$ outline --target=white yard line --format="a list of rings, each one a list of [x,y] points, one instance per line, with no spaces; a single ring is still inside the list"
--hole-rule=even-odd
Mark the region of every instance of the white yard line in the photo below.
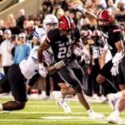
[[[63,115],[67,113],[61,112],[35,112],[27,111],[21,112],[23,111],[15,112],[17,111],[13,112],[8,112],[4,111],[6,112],[2,111],[4,112],[0,111],[0,114],[5,113],[18,114],[55,114],[60,115],[58,114],[63,114]],[[83,115],[88,113],[83,113],[85,112],[81,113],[83,112],[74,112],[70,114],[82,114]]]
[[[8,113],[20,115],[21,114],[49,114],[47,115],[52,114],[61,115],[59,114],[67,115],[66,113],[62,112],[52,112],[54,111],[50,112],[45,112],[47,111],[43,112],[38,112],[24,111],[19,111],[15,112],[17,111],[9,112],[4,111],[6,112],[3,111],[0,111],[0,114],[6,113],[10,114]],[[73,112],[68,114],[69,116],[70,114],[73,115],[87,115],[87,111],[86,113],[84,112]],[[104,112],[104,114],[109,115],[109,112]],[[121,113],[124,115],[125,115],[125,113]]]
[[[27,107],[34,108],[38,107],[43,108],[56,108],[61,106],[55,105],[45,105],[47,106],[43,105],[40,106],[36,105],[27,105]],[[68,105],[72,108],[84,108],[81,106],[72,106]],[[106,107],[99,107],[100,108],[98,109],[102,109]],[[93,107],[95,108],[99,108],[97,107]]]
[[[0,122],[49,122],[53,121],[57,122],[61,122],[62,124],[68,122],[66,123],[77,122],[83,121],[83,124],[85,121],[89,121],[92,119],[90,119],[87,117],[81,117],[75,116],[71,117],[73,116],[67,117],[67,118],[62,116],[62,119],[60,115],[59,117],[57,116],[51,116],[49,117],[48,115],[47,117],[43,117],[35,119],[0,119]],[[106,120],[91,120],[93,121],[99,123],[107,123],[107,121]],[[63,123],[62,121],[63,119]]]
[[[34,119],[30,118],[32,119],[0,119],[0,122],[19,122],[17,123],[26,122],[33,122],[37,123],[38,122],[43,123],[58,122],[56,123],[61,122],[61,124],[66,123],[79,122],[84,121],[82,122],[84,125],[85,122],[90,121],[90,120],[94,122],[94,124],[104,123],[107,124],[107,121],[105,117],[103,120],[92,120],[87,117],[72,116],[46,116],[48,117],[43,117]],[[121,119],[123,120],[121,124],[125,125],[125,119]],[[62,121],[63,119],[63,123]]]

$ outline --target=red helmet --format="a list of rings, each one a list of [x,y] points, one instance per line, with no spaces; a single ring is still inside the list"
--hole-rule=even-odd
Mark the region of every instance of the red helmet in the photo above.
[[[75,26],[73,20],[67,16],[61,16],[59,20],[59,26],[60,30],[64,30],[62,31],[66,30],[69,30],[74,29]]]
[[[102,27],[108,26],[115,22],[115,20],[114,16],[111,11],[107,10],[109,9],[105,9],[103,10],[98,14],[97,19],[98,26],[104,26]]]

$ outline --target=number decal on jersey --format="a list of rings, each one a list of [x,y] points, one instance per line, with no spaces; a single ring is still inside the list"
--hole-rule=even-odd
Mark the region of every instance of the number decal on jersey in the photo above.
[[[59,48],[58,58],[60,59],[68,57],[72,56],[71,55],[71,46],[67,46],[69,47],[63,47]]]

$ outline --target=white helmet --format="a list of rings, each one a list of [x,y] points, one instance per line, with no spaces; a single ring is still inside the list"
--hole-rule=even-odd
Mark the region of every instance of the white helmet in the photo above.
[[[58,21],[57,17],[56,16],[52,14],[48,14],[48,16],[47,14],[43,21],[43,27],[46,28],[44,29],[48,31],[49,30],[47,25],[50,24],[55,24],[56,27],[53,28],[56,28],[57,27]]]

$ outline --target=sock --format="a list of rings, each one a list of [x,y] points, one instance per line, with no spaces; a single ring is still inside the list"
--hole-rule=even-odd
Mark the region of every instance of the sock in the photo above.
[[[93,109],[89,109],[88,111],[87,109],[87,111],[89,115],[92,111],[93,113]]]
[[[62,97],[62,95],[60,91],[53,91],[52,94],[55,101],[59,100],[60,97]]]
[[[3,106],[4,105],[0,104],[0,111],[3,110]]]

